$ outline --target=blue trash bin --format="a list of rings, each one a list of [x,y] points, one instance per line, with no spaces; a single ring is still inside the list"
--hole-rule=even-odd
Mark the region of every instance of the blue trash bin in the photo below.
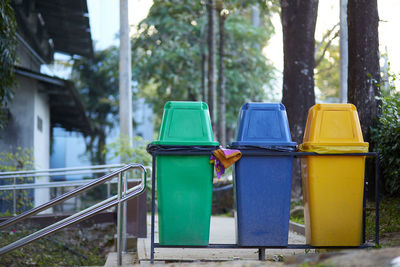
[[[235,165],[233,176],[234,177],[235,199],[236,238],[238,246],[288,246],[288,241],[292,169],[293,155],[273,155],[279,152],[295,151],[296,143],[292,142],[285,108],[282,104],[260,103],[247,103],[242,106],[239,116],[239,123],[237,141],[232,143],[232,148],[241,149],[243,156]],[[272,155],[265,155],[267,152]]]

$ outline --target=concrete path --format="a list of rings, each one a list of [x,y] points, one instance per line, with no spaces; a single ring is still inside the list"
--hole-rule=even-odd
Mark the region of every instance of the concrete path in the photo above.
[[[125,267],[130,267],[139,266],[134,263],[138,261],[137,260],[135,253],[134,253],[128,252],[130,253],[123,253],[122,256],[122,266]],[[118,267],[117,263],[117,259],[118,255],[117,252],[112,252],[110,253],[109,253],[105,264],[104,267]]]
[[[215,261],[238,260],[258,260],[258,249],[230,249],[182,248],[155,248],[155,260],[167,262],[172,261]],[[210,243],[227,244],[235,244],[235,227],[234,218],[228,217],[215,217],[211,217],[210,234]],[[150,258],[150,236],[151,232],[150,225],[150,217],[148,217],[148,238],[144,239],[138,239],[138,256],[141,263],[149,262]],[[301,254],[305,254],[304,250],[273,249],[269,250],[266,250],[266,258],[270,260],[278,260],[280,255],[285,256]],[[289,244],[305,244],[305,237],[290,231],[289,236]],[[158,233],[157,218],[156,216],[155,235],[155,242],[158,242]]]

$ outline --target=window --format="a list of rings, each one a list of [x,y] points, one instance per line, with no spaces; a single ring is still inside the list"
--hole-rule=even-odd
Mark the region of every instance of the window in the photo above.
[[[38,115],[37,117],[37,128],[41,133],[43,130],[43,121]]]

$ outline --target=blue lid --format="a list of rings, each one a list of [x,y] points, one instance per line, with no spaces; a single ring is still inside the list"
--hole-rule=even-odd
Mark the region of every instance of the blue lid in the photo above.
[[[239,125],[237,133],[237,141],[232,143],[233,146],[238,145],[275,146],[296,146],[296,143],[292,141],[290,133],[286,110],[283,104],[271,103],[245,103],[241,108],[239,115],[238,123]]]

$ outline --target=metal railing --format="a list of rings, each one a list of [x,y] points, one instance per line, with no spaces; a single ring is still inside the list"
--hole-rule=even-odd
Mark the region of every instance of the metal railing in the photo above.
[[[12,179],[11,184],[0,185],[0,192],[8,190],[12,191],[12,207],[13,215],[17,216],[17,190],[31,189],[50,188],[74,187],[86,184],[95,180],[96,179],[81,179],[62,181],[54,181],[35,183],[26,183],[18,184],[18,179],[24,178],[53,177],[69,177],[79,175],[88,175],[106,173],[116,170],[125,166],[124,164],[110,164],[108,165],[101,165],[80,167],[47,169],[6,172],[0,172],[0,179]],[[107,198],[111,197],[111,184],[117,183],[116,179],[107,181]],[[139,182],[141,179],[130,179],[129,182],[132,181]],[[151,167],[144,167],[147,169]]]
[[[122,264],[122,251],[126,251],[126,201],[142,193],[146,187],[146,168],[139,164],[131,164],[103,176],[73,190],[55,198],[48,202],[23,213],[4,222],[0,223],[0,229],[4,228],[36,214],[51,207],[90,189],[96,186],[104,183],[116,177],[118,178],[118,194],[96,204],[86,209],[76,213],[68,217],[49,226],[35,232],[12,243],[0,248],[0,255],[4,254],[55,232],[68,226],[88,218],[100,212],[108,209],[114,206],[118,206],[117,211],[117,241],[118,265]],[[141,172],[141,183],[129,189],[128,190],[127,172],[134,169],[139,169]]]

